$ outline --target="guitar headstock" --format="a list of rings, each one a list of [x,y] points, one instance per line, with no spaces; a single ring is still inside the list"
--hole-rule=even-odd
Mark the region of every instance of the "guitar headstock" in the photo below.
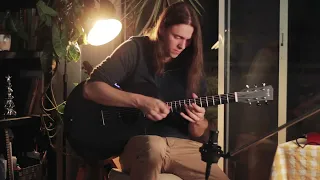
[[[87,61],[83,61],[82,65],[82,69],[84,70],[87,75],[90,75],[93,70],[93,68],[91,64]]]
[[[270,85],[265,86],[267,85],[264,83],[261,84],[263,85],[259,87],[255,85],[251,89],[248,84],[247,86],[246,84],[246,88],[239,92],[237,92],[237,96],[238,102],[247,103],[251,105],[252,103],[256,103],[257,105],[261,105],[261,103],[268,103],[268,101],[273,100],[273,87]]]

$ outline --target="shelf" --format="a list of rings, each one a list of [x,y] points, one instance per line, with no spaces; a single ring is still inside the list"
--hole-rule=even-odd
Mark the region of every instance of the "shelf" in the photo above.
[[[32,115],[32,116],[16,117],[11,118],[3,119],[0,120],[0,127],[3,128],[15,126],[21,125],[27,123],[28,123],[29,120],[40,119],[41,115]],[[49,116],[44,114],[41,116],[44,117]]]
[[[11,0],[9,1],[5,1],[5,3],[1,4],[0,9],[0,11],[11,10],[19,10],[21,8],[35,8],[36,6],[36,4],[37,0]],[[3,0],[2,2],[4,2]]]
[[[21,51],[17,52],[9,51],[0,51],[0,59],[21,59],[36,58],[40,58],[41,54],[41,52],[39,51]]]

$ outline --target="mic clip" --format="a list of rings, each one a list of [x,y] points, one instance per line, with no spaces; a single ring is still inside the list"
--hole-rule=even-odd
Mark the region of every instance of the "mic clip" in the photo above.
[[[207,163],[206,174],[206,179],[208,179],[210,172],[211,164],[215,163],[219,163],[218,162],[221,157],[226,158],[230,157],[230,153],[224,154],[224,153],[221,148],[218,144],[217,142],[218,136],[219,131],[210,131],[210,134],[208,142],[203,144],[201,148],[199,149],[201,154],[201,160]]]

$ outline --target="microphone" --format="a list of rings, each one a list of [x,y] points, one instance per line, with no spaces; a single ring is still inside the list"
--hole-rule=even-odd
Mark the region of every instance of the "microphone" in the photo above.
[[[206,166],[205,179],[208,180],[209,176],[210,176],[211,166],[213,163],[217,163],[219,161],[220,157],[224,156],[223,151],[222,152],[220,145],[219,147],[217,142],[218,136],[219,131],[214,131],[210,130],[210,134],[208,142],[203,144],[203,146],[199,148],[201,155],[201,160],[207,163]]]

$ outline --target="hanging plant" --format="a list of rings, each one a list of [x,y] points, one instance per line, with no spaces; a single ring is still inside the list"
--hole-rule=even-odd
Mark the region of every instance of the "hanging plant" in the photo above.
[[[126,5],[125,12],[125,17],[123,18],[127,18],[127,22],[131,22],[127,26],[127,28],[131,28],[135,30],[134,34],[139,35],[141,35],[145,30],[153,25],[156,21],[161,13],[163,9],[177,2],[186,2],[190,3],[195,10],[200,16],[204,10],[204,9],[199,0],[155,0],[151,1],[147,0],[127,0],[125,1]],[[143,18],[148,17],[147,20]]]
[[[82,0],[72,0],[68,1],[62,0],[57,0],[51,3],[50,5],[50,1],[46,2],[42,0],[39,0],[36,5],[37,9],[40,19],[40,23],[38,31],[42,33],[43,29],[49,29],[51,36],[47,36],[43,41],[48,41],[51,43],[44,42],[45,45],[41,59],[43,65],[45,65],[44,70],[47,71],[51,66],[51,61],[55,60],[58,61],[64,59],[68,62],[72,61],[77,62],[80,58],[81,51],[80,50],[80,45],[87,44],[86,39],[86,35],[84,31],[84,24],[81,20],[83,15],[83,10],[84,6]],[[46,46],[53,46],[51,48]]]

